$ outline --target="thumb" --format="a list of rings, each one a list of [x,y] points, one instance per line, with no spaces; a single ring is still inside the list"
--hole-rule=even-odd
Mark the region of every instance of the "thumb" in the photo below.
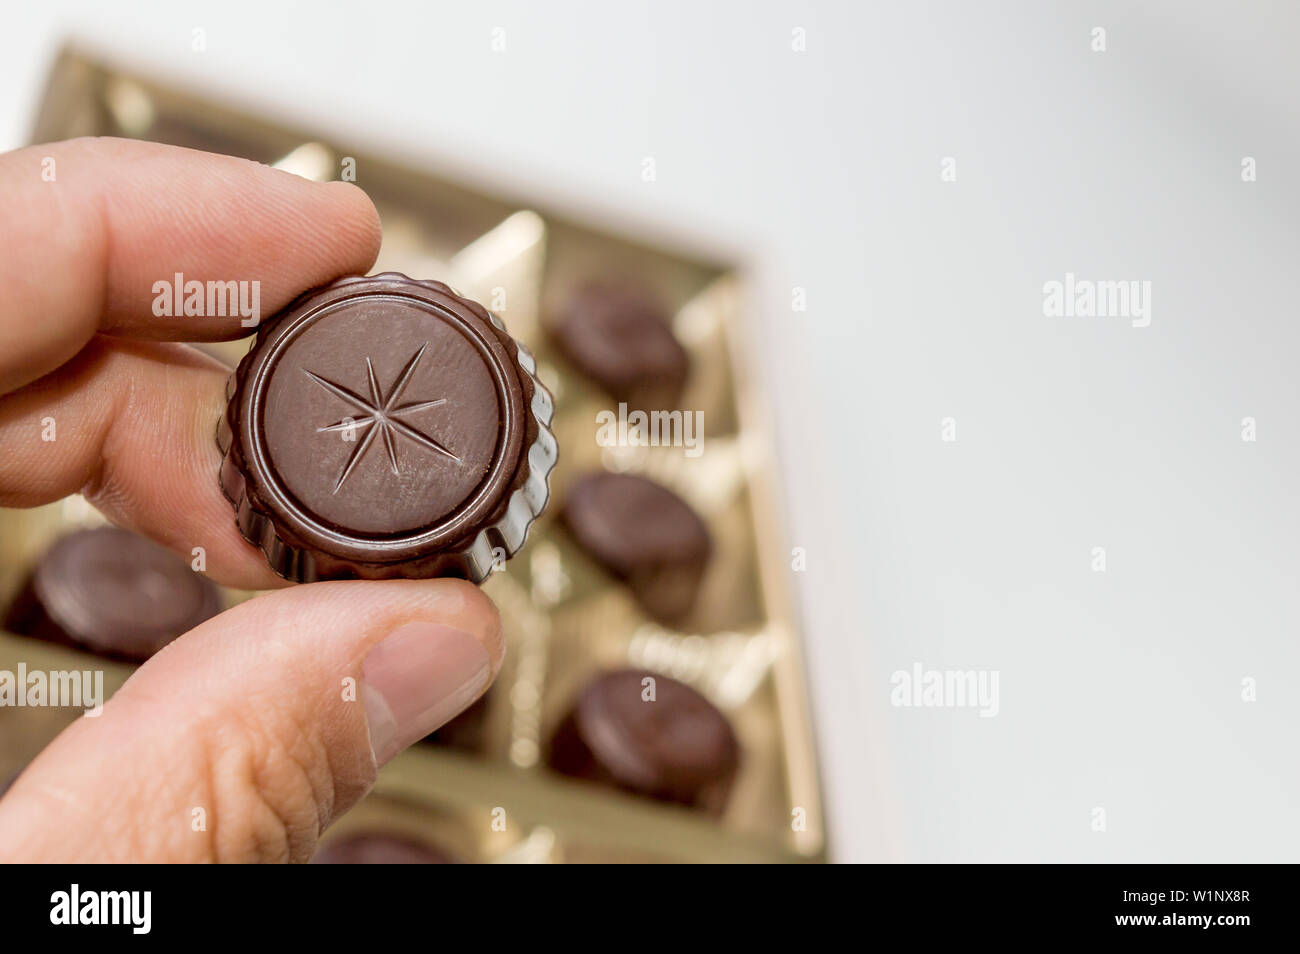
[[[504,654],[500,620],[491,602],[475,586],[456,580],[317,583],[266,594],[213,618],[168,646],[135,672],[96,717],[81,717],[32,763],[0,802],[0,861],[191,862],[306,861],[324,827],[358,801],[374,782],[379,765],[471,704],[493,680]]]

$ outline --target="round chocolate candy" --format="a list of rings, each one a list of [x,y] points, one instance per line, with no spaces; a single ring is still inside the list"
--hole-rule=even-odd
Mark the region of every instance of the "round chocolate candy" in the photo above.
[[[576,541],[613,575],[626,582],[639,603],[653,617],[667,623],[679,622],[693,607],[712,548],[710,535],[703,521],[687,503],[666,487],[638,475],[600,472],[580,479],[571,487],[565,498],[562,520]]]
[[[561,353],[579,370],[619,400],[641,410],[676,408],[688,375],[689,361],[686,351],[675,338],[662,307],[647,290],[631,282],[602,280],[588,282],[576,288],[562,306],[547,315],[547,328]]]
[[[456,859],[436,848],[400,835],[383,832],[360,832],[332,839],[311,858],[311,864],[455,864]]]
[[[545,507],[557,450],[549,426],[553,410],[550,395],[535,377],[535,360],[487,310],[439,283],[386,273],[364,278],[346,278],[305,294],[260,329],[256,342],[229,382],[229,402],[217,440],[225,455],[220,479],[244,537],[262,549],[276,573],[293,580],[457,576],[478,582],[522,546],[529,526]]]
[[[72,532],[58,540],[42,557],[6,617],[6,627],[15,632],[89,650],[109,658],[137,662],[145,660],[175,638],[222,610],[220,590],[172,552],[144,537],[116,527],[101,527]]]
[[[727,718],[695,689],[667,676],[631,669],[605,673],[588,684],[550,740],[549,763],[553,769],[571,776],[599,782],[651,798],[693,806],[718,815],[723,809],[739,763],[739,746]]]

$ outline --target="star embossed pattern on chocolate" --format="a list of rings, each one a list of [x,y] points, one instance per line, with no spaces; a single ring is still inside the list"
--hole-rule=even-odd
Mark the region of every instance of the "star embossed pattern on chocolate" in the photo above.
[[[366,356],[370,400],[305,368],[304,373],[334,395],[363,412],[361,418],[345,417],[342,421],[316,428],[319,433],[342,432],[347,440],[355,441],[357,428],[366,428],[365,437],[356,445],[338,478],[334,491],[338,492],[347,476],[366,452],[378,433],[383,433],[383,442],[394,475],[400,475],[394,440],[394,432],[461,463],[461,459],[433,438],[404,422],[399,416],[441,406],[448,402],[444,399],[395,405],[428,345],[427,341],[405,366],[385,398],[378,383],[371,358]]]
[[[275,572],[293,580],[459,576],[479,582],[522,546],[529,526],[546,505],[557,449],[550,428],[552,398],[536,378],[533,358],[487,310],[441,284],[386,273],[372,277],[343,279],[304,295],[265,325],[231,380],[228,406],[217,438],[225,456],[220,480],[245,537],[262,549]]]

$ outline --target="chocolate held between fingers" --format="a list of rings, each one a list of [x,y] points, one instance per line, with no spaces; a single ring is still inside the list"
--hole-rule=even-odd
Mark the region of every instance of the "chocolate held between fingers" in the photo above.
[[[240,532],[263,551],[274,572],[291,580],[457,576],[478,582],[522,547],[529,528],[545,507],[558,449],[549,428],[553,409],[550,395],[537,379],[533,357],[487,309],[435,281],[417,281],[392,272],[364,278],[345,278],[304,295],[268,322],[230,380],[229,403],[217,438],[224,455],[220,484],[235,508]]]

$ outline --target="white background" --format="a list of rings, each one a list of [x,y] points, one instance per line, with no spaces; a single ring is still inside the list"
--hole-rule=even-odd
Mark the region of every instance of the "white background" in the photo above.
[[[793,544],[807,548],[808,571],[798,576],[836,858],[843,860],[1298,860],[1297,751],[1297,398],[1298,7],[1282,3],[899,4],[693,3],[312,3],[5,3],[0,58],[0,147],[23,145],[52,54],[66,37],[249,107],[532,195],[590,216],[701,236],[749,259],[759,288],[753,331],[766,359],[765,384],[778,417]],[[889,674],[913,666],[1000,671],[1000,714],[891,708]],[[1152,324],[1043,317],[1042,285],[1069,272],[1086,279],[1152,281]],[[791,312],[791,287],[807,288],[808,312]],[[1257,158],[1258,182],[1241,181],[1243,156]],[[1241,701],[1242,678],[1258,679],[1258,702]],[[944,156],[957,159],[957,182],[939,180]],[[1090,51],[1094,26],[1107,29],[1107,52]],[[656,158],[658,181],[640,180],[644,156]],[[1107,572],[1091,571],[1094,546],[1106,547]],[[1258,441],[1240,439],[1245,416],[1257,418]],[[940,441],[942,418],[956,419],[957,441]],[[507,52],[491,52],[492,28],[505,28]],[[807,52],[791,51],[793,28],[807,30]],[[193,28],[206,29],[207,52],[191,51]],[[1095,807],[1106,810],[1107,831],[1092,831]]]

